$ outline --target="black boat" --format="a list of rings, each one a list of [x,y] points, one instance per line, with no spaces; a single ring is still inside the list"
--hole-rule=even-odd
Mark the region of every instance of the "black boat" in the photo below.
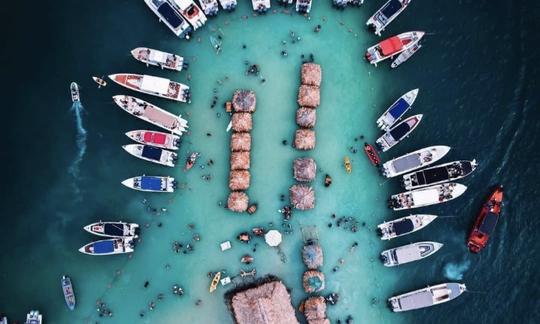
[[[476,169],[477,165],[476,160],[469,161],[465,160],[455,161],[435,166],[407,174],[403,176],[403,185],[408,190],[444,183],[450,181],[454,181],[465,177],[472,173]]]

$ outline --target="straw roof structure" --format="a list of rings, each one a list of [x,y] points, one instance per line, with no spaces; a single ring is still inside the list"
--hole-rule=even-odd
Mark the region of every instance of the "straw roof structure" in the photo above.
[[[249,188],[250,184],[250,175],[249,171],[241,170],[232,170],[234,171],[230,171],[229,182],[229,188],[234,191],[239,190],[246,190]]]
[[[322,323],[320,324],[326,323],[330,324],[330,321],[326,317],[326,305],[324,297],[320,296],[311,297],[304,301],[304,310],[303,312],[305,317],[309,324],[317,324]]]
[[[308,182],[312,181],[315,177],[317,168],[315,160],[311,158],[296,158],[293,163],[293,173],[294,177],[297,181],[304,182]]]
[[[325,277],[323,273],[319,271],[315,270],[307,270],[303,275],[303,286],[306,293],[313,293],[321,291],[325,288]]]
[[[290,197],[290,201],[294,208],[301,210],[311,209],[315,207],[315,192],[311,187],[303,185],[294,185],[289,188]]]
[[[315,126],[316,122],[316,110],[311,108],[301,107],[297,110],[296,115],[296,122],[298,126],[306,128],[312,128]]]
[[[243,192],[231,192],[229,195],[227,203],[227,208],[232,211],[237,212],[244,212],[247,210],[249,202],[249,198],[247,194]]]
[[[292,306],[290,296],[285,286],[279,281],[272,281],[253,288],[238,292],[232,298],[231,305],[235,319],[238,324],[268,324],[273,323],[278,324],[282,323],[295,324],[299,323],[295,316],[295,312]]]
[[[250,151],[251,147],[251,137],[250,133],[246,133],[242,132],[244,133],[233,133],[231,137],[230,147],[232,152],[245,151]]]
[[[305,107],[310,107],[315,108],[320,105],[320,90],[318,87],[307,85],[301,85],[298,92],[298,97],[297,101],[300,106]]]
[[[324,259],[323,256],[323,252],[321,246],[312,242],[311,244],[307,244],[303,246],[302,253],[302,257],[303,261],[307,268],[313,270],[323,266]]]
[[[301,68],[301,83],[305,85],[310,85],[318,87],[320,87],[322,78],[322,73],[321,66],[317,64],[313,63],[304,63]]]
[[[231,153],[230,162],[230,166],[231,170],[249,170],[250,166],[250,152],[233,152]]]
[[[233,106],[235,112],[246,112],[253,113],[256,108],[256,96],[254,91],[248,90],[236,90],[233,96],[232,102]]]
[[[303,150],[310,150],[314,148],[316,144],[316,136],[314,131],[313,130],[305,129],[298,129],[295,133],[294,145],[296,149]]]
[[[252,115],[249,113],[234,113],[232,116],[232,129],[236,132],[248,132],[252,130]]]

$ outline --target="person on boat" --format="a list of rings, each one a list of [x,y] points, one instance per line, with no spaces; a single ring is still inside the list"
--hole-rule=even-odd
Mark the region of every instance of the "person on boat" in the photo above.
[[[250,236],[247,232],[244,232],[240,233],[237,237],[237,239],[241,241],[241,242],[248,243],[250,242]]]

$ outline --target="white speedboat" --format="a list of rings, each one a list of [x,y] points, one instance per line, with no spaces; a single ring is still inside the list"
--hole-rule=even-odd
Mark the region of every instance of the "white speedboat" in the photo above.
[[[436,215],[420,214],[402,217],[388,222],[381,223],[377,227],[377,231],[382,240],[388,240],[415,232],[425,227],[438,217]]]
[[[412,31],[410,32],[406,32],[389,38],[384,40],[377,44],[367,49],[365,56],[369,63],[374,65],[389,58],[391,58],[412,47],[424,36],[425,32],[421,31]]]
[[[422,46],[420,42],[417,42],[411,47],[404,51],[400,53],[396,59],[391,63],[391,68],[396,68],[400,65],[405,62],[417,52]]]
[[[177,37],[189,39],[191,34],[193,30],[189,23],[182,16],[178,10],[171,6],[171,4],[166,0],[144,0],[148,6],[159,18],[160,22],[163,22]]]
[[[379,128],[380,128],[384,131],[386,131],[391,127],[399,120],[403,117],[406,112],[411,108],[418,94],[419,89],[413,89],[403,95],[390,106],[381,116],[376,122]]]
[[[43,319],[42,316],[38,310],[31,310],[27,315],[26,319],[25,324],[41,324],[43,323]]]
[[[136,157],[147,161],[166,166],[173,167],[175,166],[178,158],[177,154],[174,152],[166,150],[156,147],[148,145],[136,144],[128,144],[121,147],[127,152]]]
[[[389,298],[388,301],[389,307],[395,312],[399,312],[413,310],[432,306],[447,302],[460,296],[460,295],[467,290],[465,284],[455,283],[443,283],[410,292]]]
[[[219,10],[219,5],[217,0],[198,0],[200,5],[206,16],[216,16]]]
[[[72,102],[80,102],[80,93],[78,84],[75,82],[71,82],[70,87],[70,92],[72,100]]]
[[[101,221],[84,226],[84,230],[92,234],[104,237],[116,238],[121,237],[137,237],[139,232],[139,225],[135,223],[117,222],[112,221],[107,221],[103,222]]]
[[[113,74],[109,75],[109,78],[118,84],[132,90],[147,94],[156,96],[177,101],[190,103],[191,101],[190,87],[181,83],[175,82],[165,78],[145,75],[133,74],[129,74]]]
[[[296,11],[301,14],[309,14],[311,10],[312,4],[312,0],[296,0]]]
[[[447,183],[423,188],[392,195],[389,201],[389,207],[396,211],[421,207],[443,203],[454,199],[462,195],[468,188],[462,184],[450,182],[452,183]]]
[[[253,10],[260,14],[266,13],[271,7],[271,3],[270,0],[251,0]]]
[[[469,161],[465,160],[455,161],[431,167],[403,175],[403,182],[405,189],[410,190],[423,187],[461,179],[469,175],[476,169],[477,165],[476,160]]]
[[[383,262],[384,266],[389,267],[395,266],[415,261],[420,260],[429,256],[433,254],[439,250],[443,245],[443,244],[436,242],[426,241],[404,245],[399,247],[386,250],[381,253],[381,259]]]
[[[130,253],[134,251],[134,238],[130,237],[131,238],[114,238],[102,240],[97,241],[89,243],[79,249],[79,252],[89,255],[110,255]]]
[[[149,65],[157,66],[163,69],[166,69],[180,71],[187,68],[188,64],[186,60],[182,57],[178,55],[144,47],[138,47],[131,51],[132,56],[137,60],[144,63],[148,66]]]
[[[180,137],[176,135],[161,132],[145,130],[134,130],[125,133],[128,137],[135,141],[139,143],[153,146],[166,149],[178,150],[180,142]]]
[[[425,167],[439,160],[447,154],[451,148],[448,146],[430,146],[404,155],[393,159],[384,163],[381,168],[383,176],[388,178],[395,177],[414,170]]]
[[[236,9],[237,5],[237,0],[219,0],[220,3],[223,9],[227,11],[232,11]]]
[[[190,23],[194,31],[201,27],[207,22],[207,18],[202,10],[191,0],[169,0],[170,4],[176,8],[189,23]]]
[[[124,180],[122,184],[127,187],[135,190],[147,192],[167,192],[171,193],[175,191],[176,187],[176,183],[175,179],[171,177],[155,176],[148,176],[144,175],[142,176],[138,176]]]
[[[409,117],[391,128],[384,134],[375,141],[379,149],[383,152],[387,151],[409,135],[419,124],[422,119],[423,115],[420,114]]]
[[[70,277],[66,275],[63,275],[61,281],[61,285],[62,289],[65,299],[66,304],[71,311],[75,310],[76,303],[76,299],[73,288],[72,282]]]
[[[180,135],[187,130],[188,126],[186,120],[179,115],[177,116],[145,101],[132,96],[118,95],[113,97],[114,102],[125,111],[132,115],[159,127],[167,130],[175,134]]]
[[[376,35],[380,36],[382,31],[410,4],[411,0],[389,0],[372,16],[367,20],[366,24]]]

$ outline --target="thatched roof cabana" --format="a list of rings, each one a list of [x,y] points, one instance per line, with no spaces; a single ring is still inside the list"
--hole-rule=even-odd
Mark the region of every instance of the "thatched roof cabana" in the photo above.
[[[290,197],[290,201],[293,207],[300,210],[304,210],[311,209],[315,207],[315,194],[312,188],[308,186],[302,185],[294,185],[289,188]]]
[[[316,110],[311,108],[301,107],[297,110],[296,115],[296,122],[300,127],[311,128],[315,126],[316,122]]]
[[[297,101],[300,106],[307,107],[311,107],[315,108],[320,105],[320,90],[318,87],[306,85],[301,85],[298,92],[298,99]]]
[[[312,293],[322,291],[325,287],[325,277],[323,273],[319,271],[313,270],[307,270],[303,275],[303,286],[306,293]]]
[[[304,308],[303,312],[305,317],[309,324],[321,323],[326,323],[330,324],[330,321],[326,317],[326,305],[324,297],[320,296],[315,297],[310,297],[304,301]]]
[[[239,190],[246,190],[249,188],[250,184],[250,175],[249,171],[232,170],[231,172],[230,170],[229,184],[229,188],[234,191]]]
[[[234,113],[232,116],[232,129],[236,132],[248,132],[252,130],[252,115],[249,113]]]
[[[312,181],[315,177],[317,168],[315,160],[311,158],[296,158],[293,163],[293,173],[294,177],[297,181],[304,182],[308,182]]]
[[[295,133],[294,145],[296,149],[303,150],[310,150],[314,148],[316,144],[316,136],[314,131],[313,130],[305,129],[298,129]]]
[[[321,66],[317,64],[313,63],[304,63],[301,68],[301,83],[305,85],[310,85],[318,87],[320,87],[322,78],[322,73]]]
[[[290,296],[285,286],[279,281],[273,281],[264,284],[257,287],[238,292],[232,298],[231,305],[235,319],[238,324],[268,324],[273,323],[278,324],[282,323],[299,324],[295,316],[295,312],[292,306]]]
[[[250,152],[233,152],[231,153],[230,162],[230,169],[233,170],[249,170],[250,166]]]
[[[228,209],[235,212],[244,212],[247,210],[249,202],[249,198],[247,194],[243,192],[231,192],[229,195],[227,205]]]
[[[304,263],[308,269],[316,269],[323,266],[324,261],[322,248],[317,243],[310,243],[312,244],[307,244],[303,246],[302,253],[302,258]]]
[[[250,151],[251,147],[251,137],[250,133],[236,133],[236,132],[232,134],[230,143],[231,151],[237,152],[238,151]]]
[[[236,90],[234,94],[232,102],[233,106],[235,112],[249,112],[251,113],[255,111],[256,107],[256,96],[254,91],[248,90]]]

